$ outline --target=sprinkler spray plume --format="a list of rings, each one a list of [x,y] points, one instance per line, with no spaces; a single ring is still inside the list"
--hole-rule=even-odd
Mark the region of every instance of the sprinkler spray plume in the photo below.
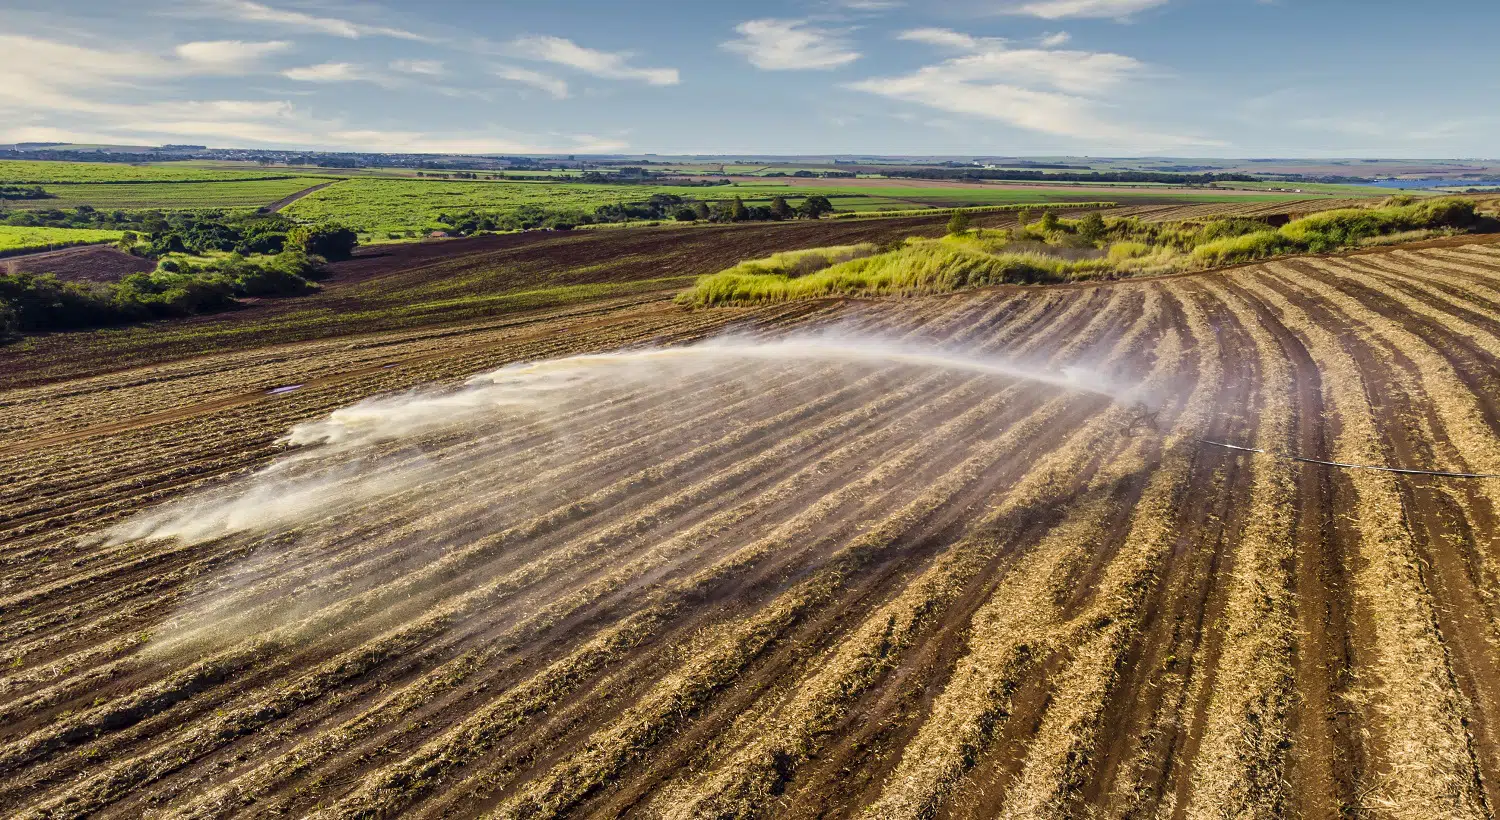
[[[105,536],[112,544],[140,538],[178,537],[194,543],[241,531],[276,531],[340,509],[355,509],[463,469],[465,457],[447,456],[436,462],[420,454],[434,437],[474,443],[474,454],[501,447],[507,431],[533,426],[547,429],[554,439],[571,435],[568,413],[586,404],[646,397],[712,380],[747,387],[824,367],[833,380],[846,382],[883,373],[897,379],[915,378],[909,371],[971,374],[1038,383],[1065,390],[1098,394],[1126,404],[1141,403],[1138,389],[1121,387],[1092,369],[1077,366],[1054,370],[996,356],[858,334],[827,332],[794,334],[770,339],[731,335],[688,346],[650,348],[514,364],[471,377],[459,387],[421,389],[368,399],[291,429],[281,442],[297,448],[261,471],[229,485],[158,508],[116,526]]]

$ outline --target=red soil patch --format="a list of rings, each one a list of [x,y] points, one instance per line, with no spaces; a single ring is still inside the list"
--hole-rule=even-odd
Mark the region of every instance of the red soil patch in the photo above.
[[[152,271],[155,267],[153,261],[130,255],[106,245],[92,245],[17,256],[0,259],[0,272],[11,274],[26,272],[33,273],[52,273],[64,281],[117,282],[132,273]]]

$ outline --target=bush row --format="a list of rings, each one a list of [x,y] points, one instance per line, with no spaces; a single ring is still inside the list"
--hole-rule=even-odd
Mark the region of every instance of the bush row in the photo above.
[[[317,289],[310,279],[317,278],[322,259],[294,249],[263,260],[248,260],[237,254],[201,265],[166,259],[155,272],[131,274],[117,283],[63,282],[51,274],[20,273],[0,275],[0,338],[13,338],[23,332],[40,332],[95,327],[216,311],[234,307],[236,296],[283,296],[307,293]]]

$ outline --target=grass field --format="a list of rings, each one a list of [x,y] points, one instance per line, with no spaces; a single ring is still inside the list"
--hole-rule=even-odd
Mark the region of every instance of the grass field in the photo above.
[[[1494,483],[1343,469],[1224,449],[1211,441],[1345,463],[1500,473],[1500,409],[1489,386],[1500,366],[1500,249],[1493,236],[1274,262],[1166,279],[1052,288],[996,288],[944,296],[684,311],[656,286],[728,257],[755,258],[764,249],[877,241],[881,222],[835,222],[505,236],[378,249],[339,266],[307,306],[269,305],[177,326],[36,337],[23,355],[0,350],[0,404],[0,811],[8,816],[631,817],[1487,817],[1500,800],[1500,580],[1493,543],[1500,492]],[[461,309],[277,332],[305,307],[326,318],[491,298],[509,292],[600,288],[567,302]],[[172,334],[207,330],[197,346],[177,346]],[[139,332],[163,345],[119,343]]]
[[[101,242],[112,242],[121,238],[122,231],[77,229],[20,227],[0,225],[0,256],[33,250],[47,250]]]
[[[213,170],[203,167],[193,167],[183,163],[166,163],[131,165],[106,163],[0,160],[0,183],[26,183],[30,184],[219,181],[282,178],[293,175],[285,170],[275,171],[249,167],[233,170]]]
[[[1389,196],[1392,192],[1388,190],[1366,185],[1290,182],[1235,182],[1231,183],[1217,183],[1213,186],[1228,189],[1248,190],[1285,191],[1294,189],[1307,194],[1323,194],[1359,197],[1376,197]],[[1427,192],[1413,192],[1418,195],[1431,195]]]
[[[443,214],[471,210],[504,211],[526,205],[587,210],[613,203],[641,201],[658,192],[716,202],[739,196],[752,205],[768,203],[773,196],[785,196],[794,203],[813,192],[828,197],[838,211],[851,212],[1118,199],[1122,202],[1276,203],[1298,198],[1287,194],[1250,194],[1162,188],[1159,192],[1103,188],[978,186],[964,187],[919,184],[868,186],[828,184],[809,185],[787,179],[700,188],[673,186],[562,184],[539,182],[437,181],[360,178],[343,181],[303,198],[286,209],[286,215],[312,220],[337,219],[378,240],[390,232],[424,231],[444,227],[436,220]]]
[[[86,183],[45,185],[44,189],[55,197],[46,199],[7,201],[6,206],[13,209],[40,209],[71,208],[86,204],[97,209],[160,209],[255,208],[267,205],[315,185],[328,182],[327,178],[291,178],[205,182]]]
[[[349,172],[315,168],[261,168],[250,163],[192,162],[143,165],[15,161],[0,161],[0,183],[41,184],[56,198],[7,202],[7,208],[68,208],[86,205],[102,209],[260,208],[318,184],[331,184],[286,208],[286,215],[309,220],[337,220],[359,230],[367,242],[443,228],[439,216],[473,210],[503,213],[527,205],[591,212],[602,205],[641,201],[658,192],[713,201],[742,197],[749,205],[765,205],[777,194],[796,202],[812,192],[828,197],[839,212],[851,213],[1053,202],[1112,200],[1123,204],[1168,202],[1284,202],[1299,195],[1268,192],[1263,194],[1154,186],[996,184],[975,185],[897,180],[815,180],[742,178],[731,185],[696,188],[682,186],[417,179],[412,169],[367,169]],[[725,169],[737,173],[795,170],[792,166],[732,165]],[[501,172],[503,177],[551,172]]]

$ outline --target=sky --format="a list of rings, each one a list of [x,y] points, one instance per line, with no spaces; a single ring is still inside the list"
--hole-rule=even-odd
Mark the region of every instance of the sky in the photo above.
[[[27,141],[437,153],[900,155],[1481,158],[1500,156],[1500,54],[1494,47],[1500,8],[1493,0],[1015,0],[700,0],[696,2],[563,0],[427,0],[421,4],[311,0],[6,0],[0,7],[0,143]]]

